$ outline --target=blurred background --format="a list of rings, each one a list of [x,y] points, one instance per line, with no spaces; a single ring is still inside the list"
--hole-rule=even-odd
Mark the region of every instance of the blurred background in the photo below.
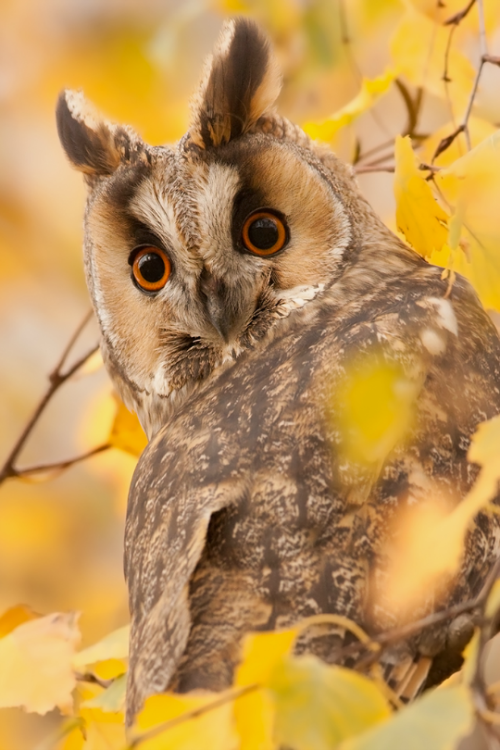
[[[443,20],[466,4],[464,0],[403,2],[398,0],[81,0],[2,0],[0,4],[0,466],[47,387],[47,378],[69,338],[90,307],[82,269],[81,239],[85,192],[82,177],[71,169],[59,146],[53,112],[59,91],[65,87],[80,88],[109,119],[131,124],[152,144],[176,141],[186,130],[189,117],[188,100],[198,82],[203,58],[210,52],[224,18],[239,13],[255,17],[271,35],[285,75],[279,111],[300,124],[324,118],[357,96],[363,76],[374,79],[392,65],[391,44],[396,32],[412,46],[411,26],[401,26],[411,5],[427,20]],[[84,646],[127,622],[128,614],[122,568],[122,539],[128,487],[136,458],[115,448],[75,466],[51,481],[7,480],[0,488],[0,612],[21,601],[41,613],[75,610],[79,612]],[[115,411],[107,376],[95,358],[82,375],[63,386],[37,426],[20,459],[20,466],[68,459],[106,441]],[[346,160],[392,138],[406,127],[406,109],[395,86],[377,106],[339,134],[333,146]],[[0,750],[34,748],[56,723],[57,717],[39,717],[11,710],[0,712]],[[433,133],[448,126],[459,113],[450,113],[439,69],[425,99],[421,132]],[[358,176],[361,189],[389,225],[395,225],[391,173],[370,172]],[[483,114],[484,135],[500,125],[499,78],[486,68],[476,108]],[[477,17],[471,12],[455,36],[468,62],[471,81],[478,54]],[[484,3],[491,49],[500,49],[498,0]],[[405,71],[411,86],[431,74],[430,57],[416,70]],[[74,352],[77,357],[98,338],[95,324],[91,324]]]

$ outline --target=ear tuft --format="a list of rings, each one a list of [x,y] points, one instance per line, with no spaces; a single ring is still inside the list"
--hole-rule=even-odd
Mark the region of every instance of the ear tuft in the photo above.
[[[217,147],[249,131],[259,118],[270,110],[278,96],[281,86],[281,76],[267,37],[252,20],[241,18],[225,22],[213,54],[208,60],[199,91],[193,102],[193,118],[190,134],[192,140],[202,148]]]
[[[81,91],[64,90],[59,97],[56,110],[57,129],[61,143],[69,159],[75,167],[89,177],[110,176],[121,163],[130,161],[145,150],[145,145],[130,128],[114,125],[97,117]]]

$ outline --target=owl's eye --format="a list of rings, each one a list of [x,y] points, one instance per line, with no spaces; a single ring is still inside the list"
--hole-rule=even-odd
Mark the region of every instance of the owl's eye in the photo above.
[[[171,272],[171,264],[167,255],[162,249],[148,246],[140,248],[133,256],[132,265],[132,272],[134,281],[139,288],[147,292],[156,292],[162,289],[168,280]]]
[[[275,212],[260,209],[251,213],[246,219],[243,225],[242,234],[242,241],[245,249],[254,254],[264,257],[273,256],[282,250],[288,242],[289,237],[288,228],[283,218]]]

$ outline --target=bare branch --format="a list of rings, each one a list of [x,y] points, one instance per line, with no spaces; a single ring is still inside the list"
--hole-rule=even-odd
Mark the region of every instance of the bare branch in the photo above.
[[[55,367],[49,375],[49,385],[6,459],[0,471],[0,486],[6,479],[22,475],[23,471],[16,468],[15,464],[18,457],[39,419],[59,387],[87,362],[90,357],[99,349],[98,343],[81,357],[67,370],[63,371],[64,366],[70,353],[82,332],[92,316],[92,312],[88,312],[71,337]],[[79,458],[71,460],[68,465],[77,462]],[[58,466],[67,462],[60,462]],[[97,452],[104,449],[100,447]]]
[[[448,61],[452,34],[454,29],[477,2],[478,10],[481,47],[481,55],[478,67],[464,116],[461,123],[454,129],[452,133],[441,140],[436,149],[431,161],[432,164],[438,156],[448,149],[458,136],[463,132],[466,138],[468,150],[471,146],[469,129],[468,124],[476,96],[480,79],[484,65],[488,63],[500,66],[500,57],[490,55],[487,50],[486,43],[486,35],[484,17],[484,10],[482,0],[471,0],[468,6],[445,22],[445,25],[454,25],[451,32],[445,55],[445,68],[443,79],[447,82],[450,80],[448,74]]]
[[[91,457],[107,450],[112,446],[108,442],[90,450],[78,456],[57,462],[35,465],[23,468],[12,468],[10,476],[28,480],[31,476],[39,474],[58,474],[66,469]]]
[[[387,166],[379,165],[381,166],[373,165],[368,165],[362,166],[362,165],[358,167],[354,165],[354,170],[356,174],[373,173],[382,172],[390,173],[394,173],[396,167],[392,166]]]
[[[447,26],[452,25],[456,26],[460,24],[460,23],[468,14],[477,1],[475,0],[470,0],[466,7],[452,16],[445,20],[443,25]]]

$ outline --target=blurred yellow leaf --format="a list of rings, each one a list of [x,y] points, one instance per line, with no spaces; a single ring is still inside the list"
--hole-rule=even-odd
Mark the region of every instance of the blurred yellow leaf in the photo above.
[[[25,605],[20,604],[10,608],[3,613],[0,617],[0,639],[4,637],[20,625],[24,623],[38,618],[40,615],[36,614],[33,610]]]
[[[437,579],[455,573],[463,555],[465,535],[473,519],[497,493],[500,479],[500,463],[498,459],[500,440],[500,415],[480,425],[473,438],[467,458],[483,466],[470,492],[449,512],[436,495],[432,505],[410,508],[399,524],[397,536],[400,542],[399,554],[395,554],[386,587],[387,600],[393,603],[394,609],[411,609],[420,598],[424,598]]]
[[[435,177],[436,183],[453,210],[453,215],[450,222],[448,243],[453,253],[451,267],[466,276],[472,283],[486,308],[500,310],[500,223],[498,219],[498,208],[500,201],[500,130],[497,131],[447,168],[440,171]]]
[[[223,697],[221,693],[193,693],[182,695],[167,694],[150,696],[146,701],[143,709],[138,716],[132,735],[135,739],[145,734],[139,745],[142,750],[202,750],[235,750],[237,746],[237,738],[234,730],[232,713],[233,707],[231,699],[215,708],[211,708],[198,716],[192,718],[189,713],[209,706]],[[150,739],[145,738],[152,727],[158,727],[158,731],[153,733]],[[163,727],[166,723],[178,719],[182,719],[173,726]]]
[[[115,395],[116,405],[116,411],[109,439],[109,443],[113,446],[129,453],[135,456],[140,456],[147,444],[147,438],[136,415],[128,410],[120,400]]]
[[[385,697],[371,680],[351,670],[326,664],[313,656],[287,657],[274,671],[268,684],[274,698],[276,711],[275,736],[279,746],[292,747],[296,750],[330,750],[343,740],[361,733],[375,724],[389,717],[391,712]]]
[[[85,741],[83,745],[83,750],[123,750],[126,746],[126,737],[124,719],[124,715],[120,712],[113,713],[109,712],[104,712],[97,708],[86,708],[82,707],[80,713],[85,722]]]
[[[410,705],[397,713],[389,720],[384,722],[356,738],[349,739],[341,744],[337,750],[420,750],[455,750],[458,741],[472,730],[474,714],[474,704],[469,691],[463,684],[445,689],[430,691]]]
[[[440,250],[447,241],[448,233],[447,226],[448,216],[435,200],[430,186],[423,174],[418,168],[418,163],[413,152],[410,138],[397,136],[395,143],[395,167],[394,190],[396,202],[396,218],[397,226],[411,246],[423,257],[429,258],[433,250]]]
[[[75,669],[80,669],[86,666],[111,659],[115,659],[120,660],[128,657],[130,625],[127,625],[110,633],[97,643],[79,652],[73,657],[72,662]]]
[[[412,425],[416,398],[418,394],[419,384],[408,379],[399,363],[385,361],[379,352],[374,352],[372,356],[368,356],[361,362],[356,361],[346,368],[345,376],[335,395],[335,403],[339,410],[339,424],[341,432],[343,449],[348,459],[367,464],[383,461],[398,442],[402,441]]]
[[[113,680],[112,684],[98,695],[85,701],[82,705],[82,708],[98,708],[105,713],[111,712],[116,713],[124,710],[126,691],[126,674],[122,674]]]
[[[384,74],[372,80],[364,78],[360,91],[352,101],[320,123],[308,122],[303,125],[303,129],[311,138],[326,141],[331,141],[340,129],[350,124],[359,116],[371,108],[380,97],[387,92],[395,76],[393,70],[387,70]]]
[[[267,684],[274,670],[284,657],[290,653],[298,633],[297,628],[280,632],[250,634],[244,639],[242,660],[236,672],[235,683],[238,687],[255,684],[263,685]],[[241,746],[240,750],[273,750],[275,743],[273,737],[274,715],[274,703],[268,691],[260,689],[236,699],[234,706],[234,713],[237,731],[240,736]]]
[[[450,99],[456,116],[463,115],[468,102],[475,75],[474,67],[455,45],[451,45],[448,55],[448,76],[450,80],[446,83],[443,79],[447,46],[449,38],[449,28],[435,24],[432,20],[410,8],[401,20],[391,42],[391,56],[398,76],[403,75],[415,86],[424,88],[436,96]]]
[[[31,711],[43,714],[57,706],[64,708],[71,704],[71,694],[75,684],[75,679],[71,665],[75,647],[81,637],[77,625],[78,615],[74,613],[66,614],[57,613],[23,623],[0,640],[0,707],[22,706]]]
[[[236,672],[235,685],[239,687],[254,684],[262,684],[268,681],[274,669],[291,650],[299,632],[296,627],[285,631],[256,633],[246,636],[243,646],[242,660]]]

